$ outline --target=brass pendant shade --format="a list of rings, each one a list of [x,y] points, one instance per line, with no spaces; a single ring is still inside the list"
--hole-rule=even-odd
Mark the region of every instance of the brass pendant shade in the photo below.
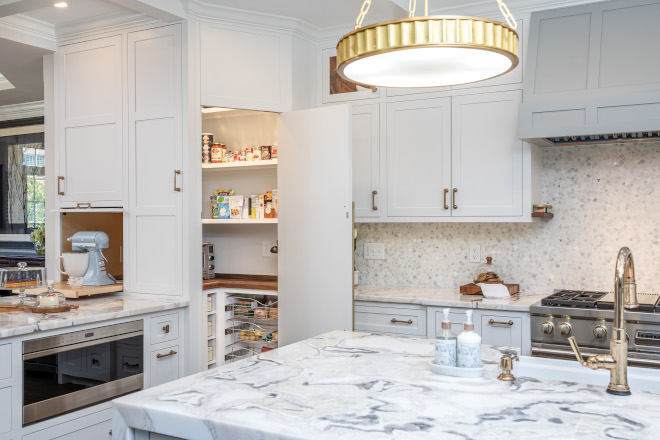
[[[508,73],[518,65],[518,34],[513,28],[503,23],[484,18],[463,16],[425,16],[382,22],[360,28],[361,19],[356,25],[356,29],[343,36],[337,44],[337,72],[343,78],[362,85],[386,87],[437,87],[470,83],[484,80]]]

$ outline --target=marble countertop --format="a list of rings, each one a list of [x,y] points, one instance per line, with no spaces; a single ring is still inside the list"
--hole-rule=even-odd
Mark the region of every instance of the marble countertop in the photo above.
[[[362,301],[414,304],[444,307],[477,308],[481,309],[529,312],[530,306],[544,298],[548,294],[527,294],[523,293],[504,299],[491,299],[478,295],[469,296],[460,294],[459,289],[444,288],[377,286],[359,286],[355,291],[355,300]]]
[[[634,390],[631,396],[619,397],[606,394],[605,387],[563,382],[541,381],[520,376],[514,383],[496,380],[501,350],[488,346],[482,347],[485,372],[483,378],[471,379],[442,376],[432,373],[429,363],[433,354],[433,341],[380,335],[336,331],[156,387],[119,398],[113,402],[113,434],[121,439],[131,438],[127,427],[188,439],[202,440],[213,439],[407,439],[594,439],[598,438],[641,439],[657,438],[660,427],[660,395]]]
[[[179,308],[188,306],[189,302],[187,299],[154,299],[131,296],[120,293],[103,295],[81,299],[68,299],[66,303],[79,305],[79,308],[67,312],[47,314],[40,314],[27,311],[0,312],[0,338],[6,338],[36,332],[97,322]]]

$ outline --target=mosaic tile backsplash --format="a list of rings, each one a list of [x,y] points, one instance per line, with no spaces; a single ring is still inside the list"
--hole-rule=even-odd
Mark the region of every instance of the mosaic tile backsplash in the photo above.
[[[356,255],[356,267],[360,273],[360,284],[369,285],[456,287],[472,280],[478,264],[468,262],[469,244],[480,244],[482,260],[491,255],[505,282],[520,283],[522,293],[551,293],[555,288],[613,291],[614,265],[620,246],[630,246],[634,256],[638,292],[660,292],[660,142],[649,143],[547,148],[543,149],[542,185],[544,202],[553,205],[554,218],[548,221],[528,224],[492,223],[382,223],[358,224],[358,245]],[[365,260],[362,255],[364,242],[385,244],[385,260]]]

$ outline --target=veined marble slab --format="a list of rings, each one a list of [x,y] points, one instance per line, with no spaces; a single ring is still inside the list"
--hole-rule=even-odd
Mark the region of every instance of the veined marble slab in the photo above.
[[[67,312],[47,314],[40,314],[27,311],[0,312],[0,338],[6,338],[41,331],[67,327],[120,318],[167,310],[189,306],[188,299],[154,299],[144,298],[122,294],[110,294],[83,299],[68,299],[66,303],[79,305],[79,308]]]
[[[391,286],[359,286],[355,291],[355,300],[362,301],[413,304],[444,307],[477,308],[481,309],[529,312],[531,305],[540,301],[548,295],[542,294],[538,295],[522,293],[505,299],[489,299],[479,295],[469,296],[460,294],[459,289],[443,288],[415,287],[405,286],[399,287]]]
[[[501,382],[496,379],[501,350],[488,346],[483,346],[484,377],[475,379],[440,376],[431,372],[429,363],[433,355],[433,341],[337,331],[123,397],[113,401],[113,438],[130,439],[129,428],[159,433],[180,438],[200,440],[221,439],[314,439],[407,439],[457,440],[474,439],[655,439],[660,431],[660,395],[634,390],[632,396],[618,397],[607,394],[604,387],[538,380],[522,377],[513,382]]]

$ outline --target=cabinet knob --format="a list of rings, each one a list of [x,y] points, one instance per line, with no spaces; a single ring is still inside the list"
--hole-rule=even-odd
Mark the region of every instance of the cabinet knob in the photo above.
[[[109,430],[109,435],[112,436],[112,429]]]
[[[167,334],[170,332],[170,326],[169,324],[163,327],[162,328],[163,332]]]

